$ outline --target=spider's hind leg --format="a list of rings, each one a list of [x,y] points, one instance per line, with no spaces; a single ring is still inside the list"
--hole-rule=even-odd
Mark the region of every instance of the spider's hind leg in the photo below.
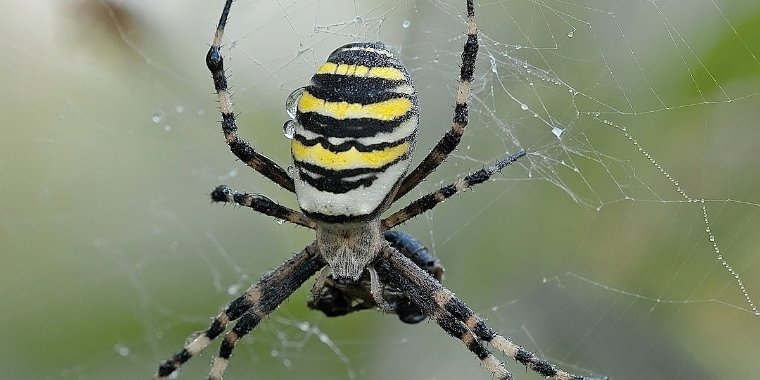
[[[358,283],[354,285],[339,284],[331,277],[329,272],[325,271],[317,281],[308,302],[310,308],[321,311],[329,317],[341,316],[362,310],[380,307],[372,294],[372,279],[365,273]],[[384,234],[385,240],[393,247],[438,281],[443,279],[444,268],[438,259],[432,256],[424,245],[405,232],[388,230]],[[381,287],[382,297],[386,304],[390,306],[390,310],[385,310],[395,313],[402,322],[411,324],[418,323],[426,318],[425,313],[402,292],[397,288],[385,284],[385,281],[381,281]]]

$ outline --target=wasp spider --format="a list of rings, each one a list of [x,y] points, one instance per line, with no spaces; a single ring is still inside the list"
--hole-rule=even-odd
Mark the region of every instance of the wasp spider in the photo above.
[[[236,203],[261,213],[315,230],[316,240],[263,277],[242,295],[227,305],[204,332],[191,339],[182,349],[160,365],[154,378],[164,379],[226,330],[228,323],[238,320],[235,326],[224,335],[218,355],[214,358],[208,379],[221,379],[236,343],[308,279],[321,270],[308,301],[309,306],[333,317],[372,307],[396,315],[405,323],[416,323],[428,317],[466,346],[497,379],[511,379],[512,375],[487,348],[487,344],[545,377],[557,379],[586,379],[561,370],[497,333],[441,283],[443,268],[416,239],[392,228],[432,208],[456,193],[483,182],[526,153],[520,151],[423,197],[385,218],[380,216],[393,203],[419,184],[457,147],[468,121],[468,101],[478,47],[478,39],[473,0],[467,0],[467,40],[464,45],[452,127],[414,170],[406,175],[416,138],[419,112],[417,97],[408,72],[397,58],[381,43],[351,43],[335,50],[313,76],[309,85],[294,92],[287,101],[292,119],[285,124],[286,134],[292,136],[291,148],[295,171],[292,177],[281,166],[262,155],[239,137],[224,70],[220,47],[232,0],[227,0],[206,60],[212,75],[222,114],[222,131],[232,152],[247,165],[296,195],[301,212],[284,207],[258,194],[239,193],[221,185],[210,194],[214,201]]]

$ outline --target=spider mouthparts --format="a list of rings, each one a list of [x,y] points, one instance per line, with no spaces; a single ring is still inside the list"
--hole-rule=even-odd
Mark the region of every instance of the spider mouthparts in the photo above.
[[[344,285],[351,285],[356,284],[359,280],[359,278],[355,278],[351,276],[334,276],[334,280],[337,284]]]

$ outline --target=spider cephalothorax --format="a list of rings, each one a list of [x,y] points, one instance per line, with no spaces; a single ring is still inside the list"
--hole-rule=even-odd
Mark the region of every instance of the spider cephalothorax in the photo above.
[[[392,228],[423,213],[457,193],[483,182],[524,155],[521,150],[420,198],[385,218],[381,215],[396,201],[418,185],[456,148],[467,125],[470,89],[478,47],[474,0],[467,0],[467,39],[463,50],[452,126],[418,166],[407,174],[416,136],[419,112],[416,94],[407,70],[382,43],[352,43],[336,49],[318,69],[308,86],[297,90],[288,98],[287,109],[292,119],[285,123],[286,135],[292,136],[291,150],[295,169],[293,176],[239,138],[226,78],[220,47],[232,0],[227,0],[211,47],[206,58],[219,99],[223,133],[232,152],[242,161],[285,189],[296,194],[301,212],[282,206],[259,194],[238,193],[223,185],[210,193],[213,201],[235,203],[273,217],[315,230],[317,239],[272,271],[267,273],[242,295],[227,305],[204,332],[190,339],[184,348],[161,364],[154,378],[163,380],[224,332],[231,321],[238,321],[224,336],[218,355],[214,359],[208,378],[221,380],[236,343],[307,280],[321,270],[308,301],[308,306],[332,317],[374,307],[396,315],[405,323],[417,323],[428,317],[466,346],[497,379],[505,380],[513,377],[487,348],[486,343],[545,377],[557,379],[589,379],[562,371],[489,328],[485,322],[441,284],[443,267],[422,244],[407,234]]]

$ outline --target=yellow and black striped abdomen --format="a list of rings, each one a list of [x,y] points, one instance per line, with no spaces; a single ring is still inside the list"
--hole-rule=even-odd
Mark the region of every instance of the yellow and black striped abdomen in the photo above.
[[[295,166],[295,186],[300,208],[310,217],[327,222],[338,223],[368,219],[383,211],[390,196],[395,193],[398,182],[406,172],[415,141],[418,119],[418,107],[416,94],[406,69],[381,43],[356,43],[343,46],[332,53],[304,89],[297,104],[295,130],[291,148]]]

